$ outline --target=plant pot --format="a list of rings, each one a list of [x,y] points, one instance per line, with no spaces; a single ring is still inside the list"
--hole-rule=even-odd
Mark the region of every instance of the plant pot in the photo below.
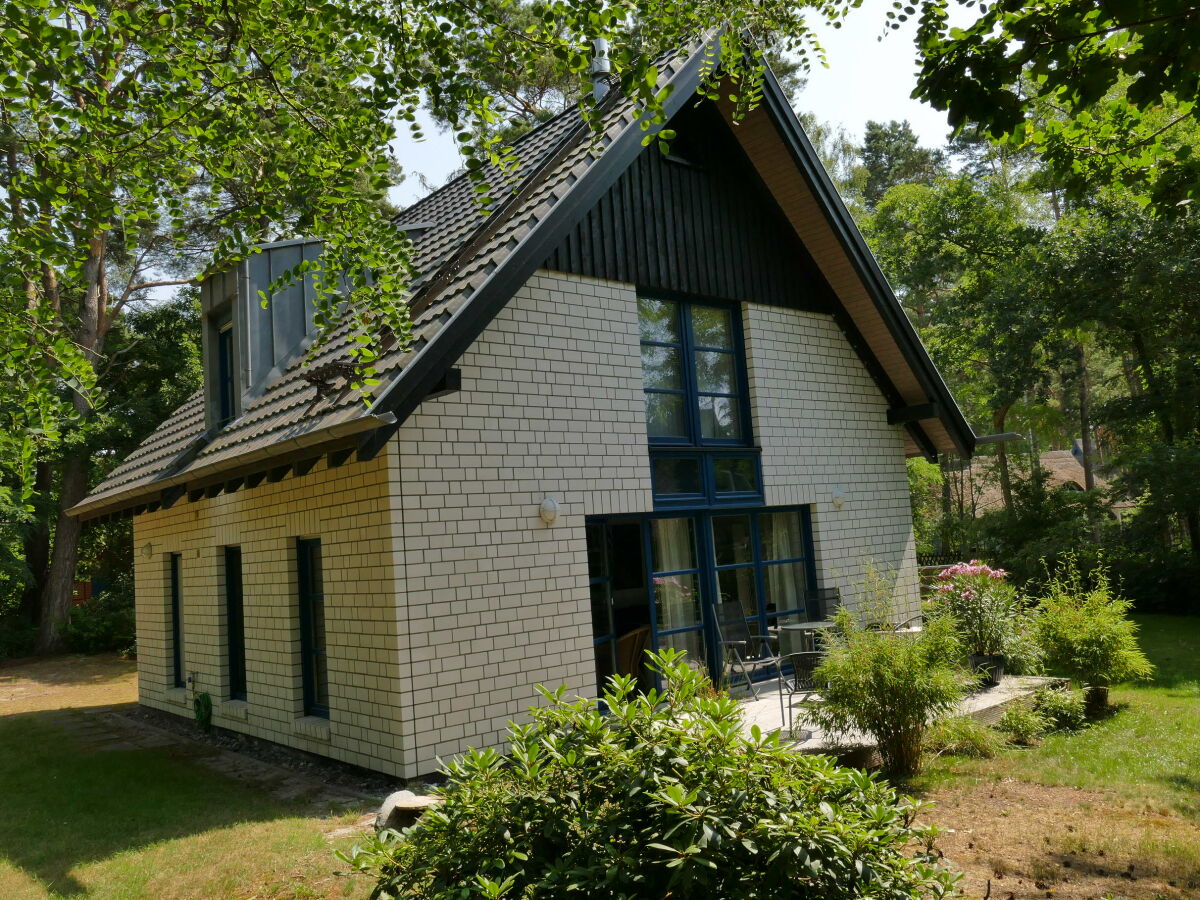
[[[984,676],[983,686],[990,687],[998,686],[1003,678],[1006,659],[1003,654],[972,654],[969,658],[969,665],[974,672],[982,672]]]
[[[1093,686],[1086,687],[1085,694],[1085,704],[1086,714],[1089,719],[1098,719],[1104,716],[1108,709],[1109,701],[1109,688],[1105,686]]]

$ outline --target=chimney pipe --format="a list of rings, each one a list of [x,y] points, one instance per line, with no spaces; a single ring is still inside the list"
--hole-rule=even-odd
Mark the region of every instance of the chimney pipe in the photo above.
[[[593,88],[593,98],[596,103],[601,102],[610,89],[608,81],[611,70],[611,61],[608,55],[609,51],[609,41],[604,38],[597,38],[592,41],[593,55],[591,65],[591,77]]]

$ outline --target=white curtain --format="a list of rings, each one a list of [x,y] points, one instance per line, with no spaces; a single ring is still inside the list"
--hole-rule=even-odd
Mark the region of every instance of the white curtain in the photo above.
[[[804,565],[800,563],[767,566],[766,578],[769,601],[773,603],[777,611],[791,610],[803,606],[805,594],[804,585]],[[770,514],[771,526],[770,546],[763,548],[768,558],[774,560],[791,558],[800,555],[801,541],[801,526],[799,513],[794,512]]]

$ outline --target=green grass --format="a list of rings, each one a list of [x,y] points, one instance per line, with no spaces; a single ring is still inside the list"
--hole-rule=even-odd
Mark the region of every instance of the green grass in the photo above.
[[[139,749],[95,751],[82,748],[72,734],[41,712],[0,717],[0,897],[11,900],[69,897],[108,898],[171,898],[330,897],[365,895],[362,882],[332,877],[338,865],[324,831],[355,815],[323,820],[300,801],[282,801],[262,790],[216,774],[179,751]]]
[[[1075,734],[1052,735],[1032,750],[1008,750],[992,760],[970,760],[948,757],[932,761],[926,773],[912,784],[915,789],[925,791],[949,784],[1014,779],[1038,784],[1061,785],[1108,791],[1152,809],[1176,814],[1200,822],[1200,618],[1145,615],[1138,617],[1141,645],[1156,668],[1152,682],[1114,687],[1110,697],[1116,709],[1110,717]]]

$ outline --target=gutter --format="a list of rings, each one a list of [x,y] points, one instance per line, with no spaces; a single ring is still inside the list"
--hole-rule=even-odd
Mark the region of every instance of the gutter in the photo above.
[[[69,515],[85,520],[120,511],[157,500],[165,489],[211,480],[214,476],[234,473],[284,454],[315,448],[393,424],[395,418],[387,414],[367,414],[317,430],[306,432],[249,452],[193,469],[188,469],[164,478],[160,478],[118,497],[100,497],[90,501],[83,501],[67,511]]]

